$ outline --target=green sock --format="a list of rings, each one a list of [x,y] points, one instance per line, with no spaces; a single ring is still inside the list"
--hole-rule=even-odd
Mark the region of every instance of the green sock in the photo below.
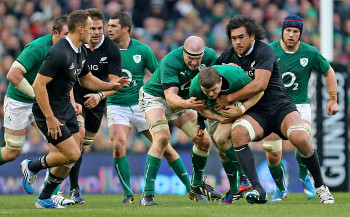
[[[155,183],[156,177],[160,167],[161,163],[161,159],[154,157],[148,154],[146,160],[144,176],[145,182],[144,192],[143,194],[147,192],[148,193],[151,195],[154,195]]]
[[[130,170],[128,160],[126,156],[124,156],[120,158],[113,158],[114,162],[114,166],[120,182],[122,186],[124,193],[124,195],[132,195],[133,193],[130,186]]]
[[[186,170],[182,160],[180,156],[178,159],[172,162],[168,162],[169,165],[182,182],[185,185],[187,192],[190,192],[190,180],[188,175],[187,170]]]
[[[3,160],[1,154],[1,150],[5,147],[1,147],[0,150],[0,166],[6,163],[7,163],[7,162]]]
[[[207,160],[208,156],[204,157],[197,154],[192,151],[192,155],[191,157],[193,169],[192,174],[192,179],[191,181],[193,186],[203,185],[203,180],[204,170]]]
[[[301,158],[298,150],[296,150],[296,153],[295,153],[297,161],[298,161],[299,167],[299,178],[303,181],[305,181],[306,177],[308,174],[308,170],[306,166],[303,162]]]
[[[235,151],[232,145],[230,148],[224,151],[226,155],[233,163],[235,167],[238,172],[239,175],[244,174],[244,173],[236,157]]]
[[[284,176],[285,170],[284,165],[282,161],[282,159],[279,164],[275,167],[273,167],[269,166],[269,169],[274,180],[278,189],[281,191],[285,191],[286,189]]]
[[[230,185],[230,193],[237,193],[239,189],[238,172],[235,167],[234,163],[231,161],[227,161],[229,162],[222,162],[223,167],[227,175]]]

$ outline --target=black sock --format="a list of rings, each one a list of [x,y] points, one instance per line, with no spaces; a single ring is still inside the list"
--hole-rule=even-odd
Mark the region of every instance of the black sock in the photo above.
[[[311,174],[314,180],[315,184],[315,188],[318,188],[324,184],[320,168],[317,152],[316,152],[314,148],[313,151],[307,156],[305,156],[300,153],[300,156],[303,162],[304,163]]]
[[[254,161],[254,157],[252,152],[248,145],[249,144],[247,144],[240,147],[235,147],[235,151],[237,159],[239,162],[241,166],[244,171],[245,175],[247,176],[253,187],[261,187],[255,167]]]
[[[39,197],[39,199],[47,199],[51,197],[52,195],[52,194],[58,185],[61,184],[64,179],[65,178],[60,178],[55,176],[50,172],[48,177],[47,182],[44,187]]]
[[[79,188],[79,184],[78,181],[80,168],[82,160],[82,154],[81,157],[76,161],[69,174],[70,180],[70,190],[72,190],[76,188],[80,189]]]
[[[37,173],[41,170],[43,169],[50,168],[50,165],[49,167],[46,161],[46,155],[45,155],[41,157],[37,160],[30,161],[28,165],[29,170],[33,172]]]

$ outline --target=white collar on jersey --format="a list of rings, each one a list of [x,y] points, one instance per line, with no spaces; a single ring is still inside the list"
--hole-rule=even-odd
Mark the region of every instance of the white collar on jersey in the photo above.
[[[95,49],[97,49],[103,44],[105,37],[106,36],[102,35],[102,39],[101,40],[94,48]],[[90,50],[90,48],[89,44],[84,44],[86,48],[89,48]]]
[[[77,53],[81,53],[81,48],[78,48],[76,47],[68,36],[68,34],[65,38],[69,43],[73,50]]]
[[[251,47],[244,56],[246,56],[250,54],[253,50],[255,44],[255,40],[254,39],[252,46]],[[236,54],[240,57],[244,57],[242,56],[238,54]]]

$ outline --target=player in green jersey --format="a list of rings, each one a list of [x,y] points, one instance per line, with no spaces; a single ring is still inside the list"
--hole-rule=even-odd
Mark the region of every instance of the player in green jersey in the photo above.
[[[35,96],[32,86],[34,80],[44,60],[47,53],[51,47],[68,34],[67,19],[67,15],[62,15],[54,21],[53,32],[35,40],[26,45],[24,49],[11,66],[6,78],[10,81],[6,94],[4,105],[4,118],[5,136],[6,147],[0,148],[0,165],[1,165],[14,160],[20,155],[25,141],[28,126],[34,123],[34,118],[32,112],[33,100]]]
[[[193,109],[201,109],[205,106],[203,100],[198,100],[194,97],[189,97],[189,88],[191,81],[198,73],[204,67],[213,65],[217,57],[213,49],[205,47],[203,40],[200,37],[192,36],[186,39],[183,46],[171,52],[162,59],[157,69],[140,90],[140,107],[146,118],[152,138],[152,144],[147,156],[145,168],[145,186],[140,203],[144,206],[155,205],[157,204],[154,200],[155,179],[159,169],[164,150],[169,146],[170,134],[168,123],[169,120],[177,127],[187,134],[194,143],[192,154],[192,162],[193,168],[190,198],[194,200],[199,200],[194,196],[203,194],[209,198],[221,198],[221,193],[215,190],[210,186],[203,182],[203,171],[209,154],[210,144],[210,139],[207,131],[203,131],[202,135],[196,134],[197,124],[197,114]],[[201,202],[208,202],[204,198],[200,198]]]
[[[122,72],[130,81],[130,86],[119,91],[108,97],[107,108],[107,115],[109,131],[113,146],[113,154],[114,166],[124,192],[124,198],[122,203],[127,204],[133,204],[134,200],[133,193],[130,184],[130,174],[129,163],[126,154],[127,143],[132,123],[138,131],[144,135],[151,141],[152,137],[148,129],[148,126],[138,104],[139,98],[139,91],[143,84],[143,79],[147,68],[152,74],[158,66],[158,61],[149,46],[135,39],[130,37],[132,21],[129,15],[124,12],[118,12],[110,18],[108,25],[108,33],[110,38],[117,43],[120,49],[122,60]],[[184,184],[189,193],[190,188],[190,180],[181,158],[175,150],[169,145],[165,151],[164,155],[170,166]]]
[[[329,100],[326,106],[326,113],[329,115],[334,115],[338,112],[337,95],[337,83],[334,71],[326,59],[320,53],[316,48],[305,43],[300,40],[303,28],[302,19],[296,15],[292,15],[285,18],[282,25],[282,36],[281,40],[276,41],[270,44],[278,61],[282,76],[283,82],[289,96],[291,96],[293,102],[296,106],[304,122],[310,136],[311,133],[311,109],[308,96],[308,84],[312,69],[325,76],[326,86],[329,93]],[[285,184],[283,160],[281,162],[282,153],[282,140],[274,133],[263,140],[263,146],[266,151],[270,171],[275,181],[277,187],[271,201],[280,201],[287,197],[287,189]],[[312,182],[308,171],[301,159],[298,151],[296,151],[296,157],[299,164],[299,177],[302,183],[306,197],[310,199],[314,198],[316,194],[316,190]],[[284,140],[283,142],[289,142],[288,140]]]
[[[252,80],[241,68],[230,65],[214,65],[216,66],[203,68],[200,73],[192,80],[190,88],[190,96],[195,97],[200,100],[205,100],[206,108],[197,111],[208,120],[209,128],[209,134],[218,150],[222,163],[230,184],[230,188],[226,195],[218,204],[231,204],[233,201],[243,197],[243,192],[240,191],[238,183],[240,166],[236,158],[234,149],[230,138],[231,136],[231,126],[235,119],[246,113],[244,112],[257,103],[262,96],[263,92],[244,101],[243,104],[237,102],[237,107],[233,104],[228,106],[221,110],[217,111],[214,107],[216,98],[220,95],[226,95],[242,88]]]

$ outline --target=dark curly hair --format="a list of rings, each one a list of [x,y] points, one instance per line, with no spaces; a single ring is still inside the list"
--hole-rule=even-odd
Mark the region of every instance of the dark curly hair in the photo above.
[[[264,34],[265,32],[263,28],[259,25],[257,23],[253,18],[246,16],[242,15],[238,15],[231,19],[227,25],[226,30],[227,37],[231,40],[231,31],[232,29],[236,29],[241,27],[245,27],[248,34],[250,36],[254,34],[256,40],[263,40],[264,38]]]

